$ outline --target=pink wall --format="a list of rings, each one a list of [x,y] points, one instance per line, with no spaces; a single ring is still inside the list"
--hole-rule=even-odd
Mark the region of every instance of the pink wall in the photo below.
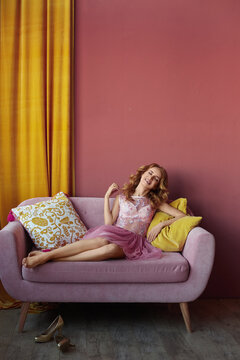
[[[114,181],[122,185],[139,165],[155,161],[163,165],[169,172],[171,198],[186,197],[195,214],[204,216],[203,226],[215,235],[217,248],[215,265],[205,296],[240,297],[239,281],[240,275],[239,207],[238,203],[240,174],[238,154],[240,135],[240,2],[236,0],[211,0],[204,2],[189,0],[101,0],[77,0],[76,5],[76,106],[75,110],[76,122],[76,194],[80,196],[102,196],[109,185]]]

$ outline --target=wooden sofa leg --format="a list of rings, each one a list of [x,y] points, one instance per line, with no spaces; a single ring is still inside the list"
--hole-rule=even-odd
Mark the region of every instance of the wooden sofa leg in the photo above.
[[[18,331],[21,332],[23,331],[24,326],[28,311],[30,304],[30,302],[23,302],[21,308],[20,319],[19,323],[19,327]]]
[[[187,301],[182,303],[180,303],[180,307],[182,315],[184,319],[185,324],[188,332],[191,333],[192,331],[191,326],[189,310]]]

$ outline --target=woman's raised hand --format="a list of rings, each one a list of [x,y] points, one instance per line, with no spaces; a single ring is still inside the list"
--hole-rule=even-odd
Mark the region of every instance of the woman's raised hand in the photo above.
[[[109,197],[115,192],[119,190],[119,188],[118,184],[114,183],[113,183],[108,189],[105,195],[105,197]]]

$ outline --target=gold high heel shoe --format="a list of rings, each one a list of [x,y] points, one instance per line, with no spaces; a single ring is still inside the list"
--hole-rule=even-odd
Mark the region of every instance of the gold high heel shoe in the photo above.
[[[64,322],[60,314],[51,324],[41,335],[35,336],[35,342],[41,343],[50,341],[54,336],[54,335],[57,330],[60,335],[64,324]]]
[[[60,351],[65,352],[71,347],[75,347],[75,345],[70,343],[70,339],[66,337],[63,335],[56,335],[55,338],[57,345]]]

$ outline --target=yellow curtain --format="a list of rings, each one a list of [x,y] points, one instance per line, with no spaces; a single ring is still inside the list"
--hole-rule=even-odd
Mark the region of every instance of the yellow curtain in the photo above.
[[[73,136],[73,62],[74,0],[0,0],[0,7],[1,55],[0,62],[1,70],[0,85],[0,218],[3,227],[6,223],[7,214],[11,208],[16,206],[24,199],[41,196],[51,196],[61,190],[74,196]]]

